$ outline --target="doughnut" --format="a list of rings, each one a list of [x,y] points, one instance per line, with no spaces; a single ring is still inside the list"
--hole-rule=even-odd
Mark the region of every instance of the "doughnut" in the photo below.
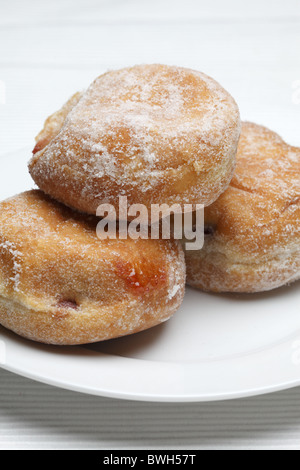
[[[147,329],[168,320],[181,305],[185,287],[185,269],[184,254],[179,242],[173,240],[129,239],[125,240],[115,239],[99,240],[96,233],[97,217],[77,213],[53,200],[39,190],[31,190],[0,203],[0,324],[26,338],[42,343],[60,345],[76,345],[96,342],[131,334]]]
[[[205,209],[205,243],[202,251],[186,251],[187,281],[191,286],[207,291],[216,292],[249,293],[268,291],[300,279],[300,149],[288,145],[275,133],[264,127],[251,123],[245,122],[242,126],[241,138],[238,149],[236,171],[229,187],[214,204]]]
[[[38,136],[32,159],[29,163],[29,170],[36,184],[46,193],[68,206],[83,212],[95,215],[98,206],[103,203],[113,204],[119,217],[117,201],[118,196],[127,196],[128,205],[143,204],[148,208],[153,204],[181,204],[199,204],[210,205],[228,186],[233,174],[240,131],[240,117],[238,107],[233,98],[214,80],[202,73],[188,69],[161,65],[142,65],[106,73],[98,77],[85,92],[76,94],[62,109],[47,120],[43,130]]]

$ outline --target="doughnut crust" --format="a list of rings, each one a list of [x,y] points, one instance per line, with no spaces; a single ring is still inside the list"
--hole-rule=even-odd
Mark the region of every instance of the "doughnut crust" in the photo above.
[[[98,240],[96,233],[97,218],[90,216],[83,216],[54,201],[36,189],[19,195],[0,203],[0,324],[24,337],[47,344],[70,345],[90,343],[135,333],[165,322],[178,308],[183,300],[185,280],[185,265],[183,251],[177,242],[166,240]]]
[[[250,123],[243,123],[237,158],[237,168],[233,179],[228,189],[213,205],[205,209],[205,222],[206,232],[204,248],[199,252],[186,251],[187,275],[187,283],[194,287],[213,292],[239,292],[246,293],[268,291],[300,279],[300,149],[288,145],[275,133],[263,127]]]
[[[97,207],[103,203],[111,203],[118,211],[117,196],[128,196],[128,205],[143,204],[149,209],[151,204],[212,204],[228,186],[233,174],[240,129],[240,119],[238,107],[233,98],[215,81],[202,73],[188,69],[161,65],[142,65],[117,71],[109,72],[97,78],[85,93],[75,95],[61,110],[46,121],[44,129],[39,135],[29,167],[33,179],[43,191],[67,205],[86,213],[96,214]]]

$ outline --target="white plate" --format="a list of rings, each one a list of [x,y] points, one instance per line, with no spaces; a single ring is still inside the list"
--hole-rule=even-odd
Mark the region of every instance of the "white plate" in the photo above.
[[[182,307],[168,323],[145,332],[129,337],[84,347],[50,347],[27,341],[0,327],[0,358],[3,368],[27,377],[53,385],[95,395],[148,401],[184,402],[217,400],[251,396],[293,387],[300,384],[300,299],[299,282],[291,286],[260,295],[209,295],[188,288]],[[30,150],[24,150],[0,157],[1,172],[0,177],[0,199],[33,187],[25,164],[30,156]]]

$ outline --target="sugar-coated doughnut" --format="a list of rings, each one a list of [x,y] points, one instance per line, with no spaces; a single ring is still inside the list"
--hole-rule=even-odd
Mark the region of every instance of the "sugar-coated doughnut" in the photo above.
[[[154,326],[169,319],[181,304],[184,295],[185,275],[184,255],[181,247],[176,241],[162,240],[98,240],[96,233],[97,218],[81,215],[52,200],[38,190],[20,194],[0,204],[0,324],[22,336],[43,343],[63,345],[85,344],[131,334]]]
[[[257,292],[270,290],[300,279],[300,149],[288,145],[275,133],[263,127],[250,123],[244,123],[238,151],[236,173],[227,191],[212,205],[205,209],[205,220],[206,234],[204,248],[200,251],[186,251],[187,281],[190,285],[207,291],[220,292]]]
[[[48,119],[43,130],[39,135],[29,167],[33,179],[43,191],[69,206],[84,212],[94,214],[101,203],[109,203],[118,208],[116,203],[118,196],[128,196],[128,205],[143,204],[148,208],[153,204],[199,204],[210,205],[227,187],[232,177],[240,131],[240,117],[236,102],[219,84],[205,74],[188,69],[161,65],[143,65],[116,71],[111,71],[97,78],[86,92],[74,96],[63,108]]]

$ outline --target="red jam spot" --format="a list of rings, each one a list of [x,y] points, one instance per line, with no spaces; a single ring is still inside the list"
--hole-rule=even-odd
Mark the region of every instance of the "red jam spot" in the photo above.
[[[205,225],[204,230],[205,237],[206,236],[213,236],[215,234],[216,228],[215,226],[211,225]]]
[[[146,261],[142,265],[138,267],[133,265],[129,262],[119,261],[117,264],[117,272],[119,277],[121,277],[132,290],[134,292],[138,294],[142,294],[148,292],[157,288],[158,286],[165,285],[167,279],[167,275],[165,270],[157,265],[150,263]]]
[[[75,301],[71,300],[61,300],[57,303],[57,307],[60,308],[71,309],[76,310],[78,309],[78,305]]]

